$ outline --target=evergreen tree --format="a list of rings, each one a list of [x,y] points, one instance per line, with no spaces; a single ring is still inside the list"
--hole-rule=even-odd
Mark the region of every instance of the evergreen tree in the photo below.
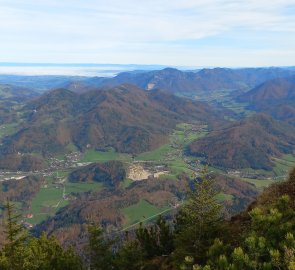
[[[72,249],[64,250],[54,237],[47,238],[44,233],[40,238],[30,237],[22,225],[19,221],[20,215],[16,214],[15,207],[12,203],[8,202],[5,204],[6,214],[5,228],[6,240],[7,240],[3,248],[0,253],[0,269],[3,270],[83,270],[81,259],[76,255],[74,253]]]
[[[175,249],[173,256],[176,265],[180,265],[186,256],[192,257],[194,261],[200,263],[206,261],[206,252],[220,232],[221,230],[221,206],[218,202],[216,197],[218,193],[211,178],[205,174],[207,171],[205,167],[201,178],[195,178],[193,189],[189,196],[188,200],[179,212],[176,219],[175,234]]]
[[[159,255],[163,256],[164,255],[168,255],[174,250],[173,233],[171,229],[171,227],[167,222],[162,216],[159,216],[158,220],[157,218],[156,226],[158,229],[158,241],[159,251]]]
[[[75,254],[71,248],[65,250],[61,247],[56,238],[52,236],[48,238],[44,233],[38,238],[31,238],[27,246],[26,245],[27,254],[26,263],[24,263],[30,267],[27,269],[33,269],[52,270],[50,269],[59,270],[82,270],[83,268],[81,258]]]
[[[159,216],[155,224],[151,226],[143,227],[141,223],[139,227],[135,232],[136,234],[136,238],[140,245],[143,251],[146,259],[154,258],[152,257],[159,256],[168,255],[172,252],[173,248],[173,234],[171,229],[169,225],[162,216]]]
[[[248,233],[242,239],[240,246],[233,249],[231,253],[228,252],[228,246],[226,246],[219,240],[215,240],[214,245],[211,246],[208,253],[209,259],[206,266],[202,267],[195,264],[195,268],[201,270],[207,269],[226,270],[238,270],[242,269],[247,270],[295,270],[295,212],[290,206],[290,198],[287,196],[282,196],[275,205],[267,207],[266,209],[260,208],[255,208],[249,213],[251,218],[251,224]]]
[[[133,241],[129,240],[126,240],[122,247],[120,248],[116,254],[115,259],[115,269],[118,270],[137,270],[142,269],[142,268],[146,262],[145,258],[144,257],[144,252],[141,247],[138,241],[134,240]]]
[[[6,243],[3,248],[1,252],[1,256],[0,265],[4,269],[21,269],[23,266],[23,262],[25,259],[26,254],[25,249],[25,242],[27,239],[28,235],[25,230],[24,226],[19,222],[20,216],[16,211],[15,205],[7,201],[4,206],[5,210],[5,231],[4,231],[6,238]]]
[[[114,255],[112,249],[113,243],[114,245],[114,240],[109,240],[104,237],[102,228],[94,225],[89,225],[88,229],[89,235],[89,245],[87,249],[87,251],[89,259],[89,265],[91,270],[103,270],[107,269],[110,270],[114,268],[113,264],[114,262]]]

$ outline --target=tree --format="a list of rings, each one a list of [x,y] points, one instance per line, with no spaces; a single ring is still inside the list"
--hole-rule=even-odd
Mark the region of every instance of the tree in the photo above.
[[[290,206],[290,198],[285,195],[278,199],[276,203],[265,208],[254,208],[249,214],[251,218],[251,222],[249,230],[241,240],[240,246],[233,248],[230,254],[228,248],[219,240],[215,240],[214,245],[209,249],[207,265],[203,267],[195,265],[195,268],[201,270],[209,269],[224,270],[237,270],[241,269],[250,270],[295,270],[295,212]]]
[[[119,249],[115,257],[115,261],[116,269],[123,270],[155,269],[160,264],[165,264],[169,263],[168,256],[173,250],[173,234],[169,224],[165,220],[162,216],[159,216],[155,224],[145,227],[141,224],[134,232],[135,236],[133,240],[129,239],[129,235],[130,234],[126,233],[126,237],[123,245]]]
[[[145,263],[144,252],[141,247],[138,241],[134,240],[135,241],[127,240],[126,240],[123,245],[118,251],[116,254],[115,259],[115,269],[120,270],[138,270],[142,268]]]
[[[28,269],[36,269],[49,270],[53,269],[56,270],[82,270],[83,268],[81,258],[75,254],[72,248],[66,250],[61,247],[57,240],[54,236],[48,237],[44,233],[38,238],[31,238],[26,247],[27,253],[26,263],[29,267]]]
[[[187,202],[185,204],[180,210],[176,218],[175,233],[175,249],[173,256],[176,265],[180,265],[186,256],[192,257],[194,261],[200,263],[206,261],[206,252],[220,232],[221,230],[221,206],[218,202],[216,197],[218,193],[211,178],[207,174],[206,176],[207,169],[205,168],[200,178],[196,178],[193,183],[193,187]]]
[[[15,205],[7,201],[4,206],[5,210],[5,230],[4,232],[6,236],[6,243],[3,248],[1,252],[1,256],[0,265],[4,269],[21,269],[24,260],[26,255],[25,250],[24,244],[27,239],[28,235],[25,230],[23,225],[19,221],[20,215],[16,213]]]
[[[112,247],[114,243],[114,240],[109,240],[104,237],[102,228],[94,225],[90,225],[88,226],[89,238],[89,246],[87,247],[87,251],[89,258],[89,265],[91,270],[103,270],[107,269],[110,270],[114,268],[113,261],[114,263],[114,255],[112,251]]]
[[[20,215],[16,214],[15,207],[12,203],[8,202],[5,205],[6,214],[5,231],[7,241],[0,253],[0,270],[52,270],[50,269],[59,270],[83,270],[81,258],[74,254],[73,249],[64,250],[60,245],[55,237],[48,238],[45,234],[38,238],[29,236],[23,225],[19,221]]]
[[[162,216],[159,216],[155,224],[151,226],[144,227],[141,223],[139,227],[135,232],[136,239],[139,243],[145,255],[146,259],[149,259],[155,256],[161,256],[170,254],[173,250],[173,234],[171,229],[169,225]]]

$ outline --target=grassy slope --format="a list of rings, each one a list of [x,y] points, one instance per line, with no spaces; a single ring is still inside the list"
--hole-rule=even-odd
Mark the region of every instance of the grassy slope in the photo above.
[[[17,128],[18,124],[16,123],[13,123],[9,124],[5,124],[0,126],[0,138],[2,138],[6,136],[10,135],[16,132],[17,130]]]
[[[170,144],[166,144],[152,151],[147,152],[140,154],[134,158],[136,159],[134,160],[143,161],[163,161],[167,155],[167,154],[173,150]]]
[[[229,194],[226,194],[221,192],[221,194],[220,192],[217,196],[217,199],[219,202],[230,201],[234,198],[234,196]]]
[[[113,151],[115,150],[110,150],[105,152],[99,151],[93,150],[95,149],[90,149],[85,153],[83,158],[82,158],[81,162],[103,162],[113,160],[122,160],[127,161],[131,159],[130,155],[120,153]]]
[[[33,199],[31,204],[32,206],[30,212],[35,216],[27,221],[33,224],[39,223],[44,220],[49,216],[53,215],[62,207],[68,204],[68,201],[63,198],[63,193],[64,189],[61,186],[54,184],[54,177],[47,177],[46,182],[46,187],[42,187]],[[64,183],[65,189],[65,195],[68,195],[73,192],[75,193],[80,192],[86,192],[90,190],[99,190],[103,188],[103,185],[100,183],[71,183],[67,181]],[[67,177],[68,172],[64,171],[61,171],[58,173],[59,177]]]
[[[134,205],[124,208],[121,210],[122,212],[126,217],[128,221],[126,225],[130,225],[139,222],[148,218],[149,217],[156,215],[161,212],[165,210],[165,209],[158,208],[144,200],[141,200],[141,201]]]
[[[273,169],[274,172],[276,176],[280,178],[280,177],[284,179],[286,174],[288,174],[292,167],[293,168],[295,165],[295,156],[288,154],[290,155],[284,155],[283,157],[279,158],[274,158],[275,165]]]

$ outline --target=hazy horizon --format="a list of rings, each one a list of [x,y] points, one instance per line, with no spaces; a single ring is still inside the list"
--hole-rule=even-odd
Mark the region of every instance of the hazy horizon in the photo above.
[[[176,68],[184,71],[197,70],[205,68],[230,68],[234,69],[245,68],[273,68],[271,67],[290,68],[294,66],[275,66],[255,67],[248,66],[248,67],[206,66],[182,66],[156,65],[158,64],[150,65],[126,64],[113,64],[79,63],[30,63],[0,62],[0,75],[19,75],[32,76],[45,75],[78,76],[83,76],[90,77],[94,76],[105,77],[111,77],[123,72],[140,70],[145,71],[154,70],[158,70],[166,68]]]
[[[146,71],[151,70],[161,69],[172,66],[159,65],[147,65],[125,64],[104,64],[82,63],[0,63],[0,75],[54,75],[77,76],[92,76],[109,77],[114,76],[121,72],[140,70]],[[191,69],[195,69],[195,67],[186,67],[174,66],[172,68],[177,68],[183,70]]]

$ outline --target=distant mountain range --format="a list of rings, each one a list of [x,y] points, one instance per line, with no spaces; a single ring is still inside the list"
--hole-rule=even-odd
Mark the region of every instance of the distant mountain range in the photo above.
[[[235,122],[229,127],[219,130],[212,131],[209,135],[194,142],[189,146],[188,150],[189,154],[198,156],[205,157],[208,163],[214,166],[225,168],[240,169],[247,168],[271,170],[273,164],[270,157],[279,157],[284,154],[295,154],[295,128],[289,124],[279,121],[274,120],[270,116],[262,114],[257,114],[239,122]]]
[[[139,72],[127,72],[121,73],[112,78],[102,78],[96,77],[78,82],[70,82],[66,87],[66,88],[76,92],[84,92],[87,88],[107,87],[111,87],[119,85],[123,83],[128,83],[133,84],[145,90],[151,90],[157,88],[163,89],[173,93],[184,94],[196,94],[203,92],[226,90],[230,91],[237,90],[241,90],[246,91],[268,80],[283,77],[287,77],[294,74],[294,71],[277,68],[260,68],[238,69],[215,68],[213,69],[203,69],[197,72],[182,71],[171,68],[167,68],[162,70]]]
[[[167,68],[160,70],[142,70],[123,72],[114,77],[57,76],[48,76],[44,75],[40,76],[0,75],[0,83],[11,84],[18,86],[35,89],[41,91],[57,88],[65,88],[79,93],[102,87],[112,87],[127,83],[135,85],[143,89],[148,90],[159,88],[175,93],[190,95],[200,92],[227,90],[248,90],[255,87],[268,80],[294,75],[295,71],[293,69],[275,68],[246,68],[236,69],[222,68],[204,69],[189,71],[181,71],[174,68]]]
[[[37,91],[42,93],[43,92],[52,89],[58,88],[73,81],[78,82],[76,81],[85,80],[89,78],[87,77],[75,76],[68,76],[46,75],[33,76],[19,75],[1,75],[0,73],[0,84],[7,84],[19,87],[21,87]]]

